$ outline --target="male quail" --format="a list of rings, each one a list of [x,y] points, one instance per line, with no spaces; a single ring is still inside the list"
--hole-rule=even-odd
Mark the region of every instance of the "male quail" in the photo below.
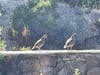
[[[77,34],[75,33],[74,32],[68,40],[67,39],[63,48],[69,50],[67,49],[72,50],[73,45],[74,47],[75,42],[73,40],[73,36]]]
[[[32,48],[33,49],[31,50],[36,49],[40,50],[42,48],[46,41],[47,37],[47,35],[45,33],[34,45]]]

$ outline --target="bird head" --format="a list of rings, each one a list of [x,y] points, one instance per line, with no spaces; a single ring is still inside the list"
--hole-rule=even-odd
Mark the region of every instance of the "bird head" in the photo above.
[[[47,34],[44,34],[42,38],[46,39],[47,38]]]

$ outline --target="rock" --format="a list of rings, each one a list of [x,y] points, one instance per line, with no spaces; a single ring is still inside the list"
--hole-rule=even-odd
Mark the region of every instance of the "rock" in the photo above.
[[[75,69],[79,69],[79,70],[82,75],[85,75],[86,71],[86,69],[87,67],[85,66],[88,66],[80,61],[73,60],[68,63],[66,60],[66,64],[68,73],[69,73],[73,74],[75,70]]]
[[[21,75],[41,75],[37,72],[29,72],[28,73],[24,73]]]
[[[57,75],[55,73],[51,72],[46,72],[48,73],[43,73],[43,75]]]
[[[41,66],[40,71],[41,72],[45,73],[48,72],[53,71],[53,68],[51,67]]]
[[[41,61],[41,65],[45,66],[54,67],[55,67],[57,62],[57,58],[54,56],[44,56],[40,59]]]
[[[21,63],[20,61],[18,65],[20,69],[21,69],[23,73],[26,72],[37,72],[41,69],[40,68],[39,60],[32,59],[34,60],[30,59],[25,59],[27,60],[22,60]]]
[[[90,54],[91,55],[86,56],[85,58],[85,62],[84,62],[86,65],[87,69],[91,69],[91,68],[99,66],[99,64],[100,64],[98,59],[96,59],[98,58],[94,56]]]
[[[85,39],[85,40],[81,45],[81,49],[100,49],[100,35],[96,36],[95,36]]]
[[[95,67],[91,69],[87,72],[87,75],[100,75],[100,67]]]
[[[41,66],[40,70],[40,74],[41,73],[44,75],[56,75],[56,73],[54,69],[54,68],[51,67]]]
[[[62,70],[58,72],[58,75],[68,75],[67,69],[65,68],[62,69]]]
[[[56,70],[57,72],[61,70],[64,66],[64,62],[60,61],[58,61],[56,68]]]
[[[79,65],[73,69],[75,70],[75,68],[78,68],[80,73],[80,74],[85,75],[86,74],[87,66],[86,68],[87,65],[86,64],[78,63]]]

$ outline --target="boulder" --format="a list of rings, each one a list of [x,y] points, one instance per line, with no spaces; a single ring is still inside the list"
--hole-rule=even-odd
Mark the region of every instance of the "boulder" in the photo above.
[[[87,72],[87,75],[100,75],[100,67],[95,67],[91,69]]]

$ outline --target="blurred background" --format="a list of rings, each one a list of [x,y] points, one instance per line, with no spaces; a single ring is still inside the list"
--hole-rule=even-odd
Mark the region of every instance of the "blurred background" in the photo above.
[[[0,45],[0,50],[7,50],[7,51],[11,50],[18,51],[18,50],[22,51],[31,50],[31,49],[37,40],[41,38],[45,33],[46,35],[47,33],[48,37],[45,44],[44,45],[41,49],[48,50],[52,50],[57,49],[55,50],[62,49],[67,39],[74,33],[76,33],[76,36],[73,37],[74,45],[72,49],[78,49],[76,50],[82,49],[80,50],[87,49],[100,49],[100,38],[99,40],[100,34],[100,29],[99,31],[100,25],[100,0],[0,0],[0,38],[1,36]]]

